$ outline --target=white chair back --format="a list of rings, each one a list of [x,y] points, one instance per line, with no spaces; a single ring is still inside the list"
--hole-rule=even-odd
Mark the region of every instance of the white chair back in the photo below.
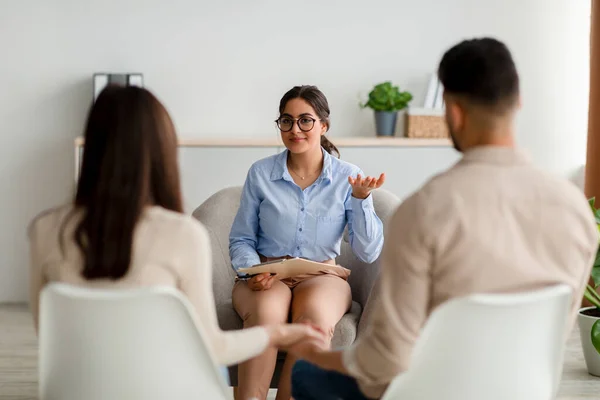
[[[174,288],[160,287],[110,290],[82,288],[60,283],[52,283],[43,288],[40,303],[39,358],[39,394],[41,400],[109,400],[228,399],[227,386],[203,340],[195,320],[195,312],[187,299]]]
[[[388,388],[382,400],[399,400],[403,399],[420,400],[551,400],[556,395],[561,375],[568,317],[571,306],[571,289],[565,285],[558,285],[530,292],[517,294],[483,294],[454,299],[442,305],[432,313],[414,349],[411,364],[407,372],[399,375]]]

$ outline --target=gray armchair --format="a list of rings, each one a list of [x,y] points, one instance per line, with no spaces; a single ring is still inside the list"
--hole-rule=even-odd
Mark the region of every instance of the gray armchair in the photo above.
[[[241,187],[232,187],[221,190],[208,199],[193,212],[193,216],[205,226],[210,236],[213,261],[213,286],[218,317],[220,326],[224,330],[242,329],[242,321],[232,306],[231,297],[235,274],[232,268],[229,253],[229,236],[231,227],[239,206],[241,194]],[[375,281],[379,273],[379,267],[377,261],[371,265],[363,263],[355,257],[348,242],[346,233],[342,242],[341,255],[336,259],[337,263],[351,270],[349,281],[352,291],[353,302],[350,310],[340,321],[336,326],[332,342],[333,348],[351,345],[364,330],[365,322],[369,313],[368,300]],[[388,218],[400,203],[399,198],[382,188],[373,192],[374,209],[385,225]],[[280,353],[274,376],[270,386],[276,388],[283,361],[284,355]],[[237,366],[229,369],[232,386],[237,386]]]

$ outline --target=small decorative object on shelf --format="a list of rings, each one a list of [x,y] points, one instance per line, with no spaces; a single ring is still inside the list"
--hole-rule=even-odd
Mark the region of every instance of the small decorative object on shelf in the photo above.
[[[407,92],[401,92],[398,86],[393,86],[391,82],[387,81],[376,85],[369,94],[369,99],[365,104],[361,104],[362,109],[368,107],[373,109],[375,113],[376,132],[378,136],[394,136],[396,128],[397,117],[399,111],[407,108],[409,103],[413,97],[411,93]]]
[[[94,102],[100,93],[106,86],[111,85],[136,86],[143,87],[143,75],[140,73],[118,74],[101,73],[95,73],[93,77],[94,92]]]
[[[429,84],[424,102],[424,108],[429,109],[436,109],[441,110],[445,108],[444,100],[443,99],[444,89],[436,73],[431,74],[431,75]]]
[[[444,115],[444,110],[440,109],[410,108],[407,112],[405,133],[408,138],[449,138],[449,134]]]

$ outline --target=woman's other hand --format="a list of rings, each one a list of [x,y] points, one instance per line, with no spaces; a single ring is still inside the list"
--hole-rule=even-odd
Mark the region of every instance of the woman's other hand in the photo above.
[[[268,273],[263,273],[255,276],[248,280],[248,285],[251,290],[258,291],[262,291],[267,290],[271,288],[275,280],[275,276]]]

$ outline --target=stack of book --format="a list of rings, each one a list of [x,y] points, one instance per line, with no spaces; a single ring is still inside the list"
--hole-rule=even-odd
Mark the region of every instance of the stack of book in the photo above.
[[[426,109],[433,109],[442,110],[444,109],[443,92],[443,86],[440,81],[436,73],[433,73],[430,79],[423,107]]]
[[[407,115],[405,132],[407,137],[416,138],[448,138],[449,134],[444,116],[445,107],[443,99],[443,86],[434,72],[431,76],[422,108],[409,108]]]

